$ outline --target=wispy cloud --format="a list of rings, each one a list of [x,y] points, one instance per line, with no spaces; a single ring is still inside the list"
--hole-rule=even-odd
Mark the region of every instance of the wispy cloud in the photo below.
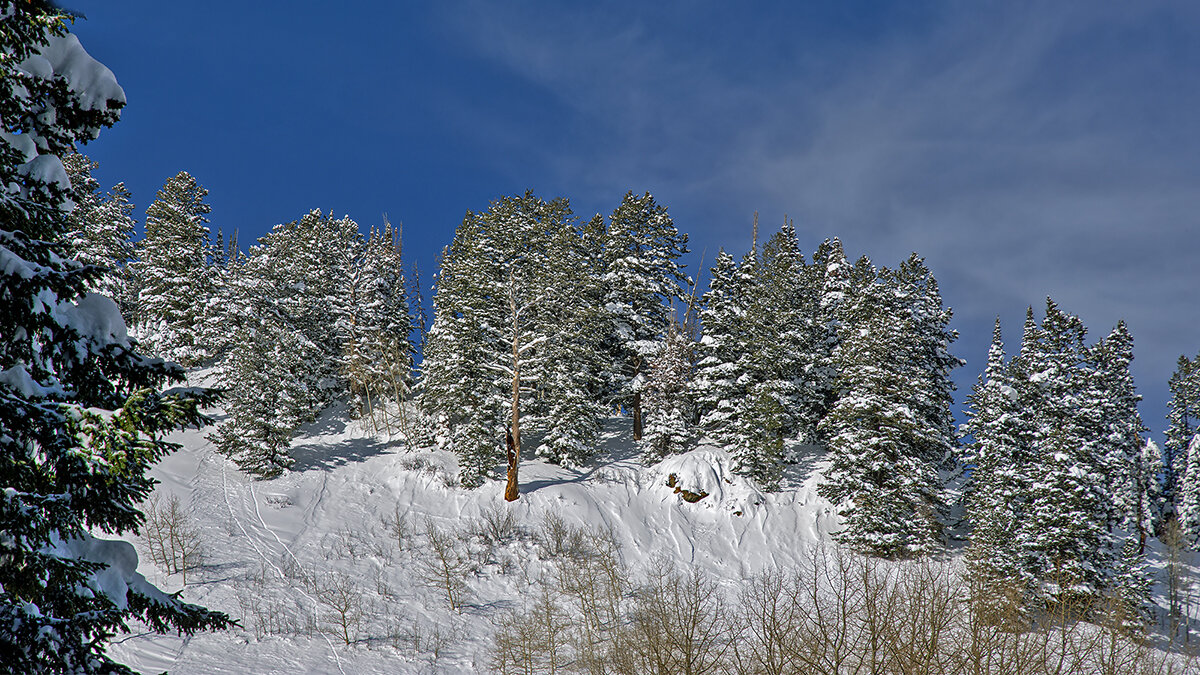
[[[754,14],[744,7],[733,13],[715,2],[643,7],[639,4],[563,9],[559,3],[458,3],[444,15],[453,33],[488,61],[526,82],[540,102],[557,107],[555,128],[531,128],[512,118],[498,128],[486,105],[476,109],[478,126],[523,147],[509,169],[558,182],[571,197],[611,200],[627,187],[656,189],[702,244],[739,246],[746,234],[728,230],[753,210],[791,214],[814,239],[837,234],[854,250],[888,264],[915,250],[928,258],[970,341],[961,347],[969,358],[981,359],[992,317],[1001,313],[1015,339],[1023,307],[1051,294],[1100,333],[1122,318],[1129,320],[1138,342],[1138,375],[1153,409],[1161,405],[1163,383],[1179,353],[1200,350],[1200,123],[1200,46],[1191,38],[1200,27],[1197,6],[1181,3],[949,3],[864,26],[840,16]]]

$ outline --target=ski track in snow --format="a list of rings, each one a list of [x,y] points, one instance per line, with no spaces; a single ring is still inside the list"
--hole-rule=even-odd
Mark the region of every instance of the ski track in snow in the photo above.
[[[526,541],[511,544],[522,560],[515,575],[489,569],[467,581],[472,603],[460,615],[449,611],[441,594],[414,582],[412,556],[422,555],[419,533],[426,516],[441,525],[462,527],[492,505],[512,509],[523,529],[536,529],[548,513],[559,513],[570,525],[611,529],[635,581],[656,556],[666,555],[680,565],[696,565],[731,592],[742,578],[767,568],[796,566],[804,549],[818,542],[833,523],[809,483],[772,495],[740,516],[733,513],[754,499],[732,483],[721,486],[722,492],[690,505],[663,482],[661,475],[635,461],[627,420],[609,420],[594,462],[579,470],[569,470],[534,459],[522,461],[522,498],[511,506],[499,500],[503,484],[496,480],[475,491],[445,487],[437,474],[413,468],[405,459],[420,456],[442,467],[455,464],[449,454],[387,445],[364,458],[338,459],[337,450],[343,443],[375,441],[352,423],[325,425],[326,435],[297,439],[308,450],[330,448],[330,461],[268,481],[256,481],[237,471],[198,431],[179,435],[184,448],[154,468],[162,492],[187,495],[214,563],[190,576],[184,598],[238,616],[239,597],[262,592],[267,610],[287,604],[315,616],[323,606],[283,569],[293,564],[307,579],[330,571],[348,575],[378,603],[372,607],[405,624],[449,630],[454,641],[439,658],[391,646],[371,633],[354,645],[342,646],[321,630],[310,638],[295,634],[255,636],[247,613],[244,628],[186,639],[148,634],[117,638],[112,651],[118,659],[143,672],[202,673],[476,673],[491,651],[492,621],[509,608],[521,606],[526,581],[553,569],[554,562],[537,560],[536,547]],[[398,504],[415,535],[405,550],[396,549],[392,537],[379,526]],[[139,569],[166,590],[178,590],[178,575],[166,577],[143,556]],[[350,557],[328,549],[344,533],[356,538],[358,552]],[[248,584],[259,568],[273,578],[266,586]],[[375,595],[378,579],[391,588],[387,595]]]

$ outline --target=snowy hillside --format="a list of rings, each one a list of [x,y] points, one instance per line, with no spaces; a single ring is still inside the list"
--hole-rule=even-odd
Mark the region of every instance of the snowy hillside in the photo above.
[[[555,562],[544,536],[547,521],[590,532],[611,531],[625,563],[634,571],[645,569],[657,555],[695,565],[729,585],[767,568],[794,568],[805,550],[836,526],[830,505],[814,493],[812,464],[796,466],[797,489],[765,495],[727,469],[724,452],[707,446],[647,468],[635,460],[628,419],[607,420],[601,454],[581,471],[570,471],[534,459],[521,465],[522,498],[514,504],[503,503],[501,481],[471,491],[451,486],[455,459],[450,453],[408,449],[329,412],[296,445],[297,469],[275,480],[253,481],[195,431],[180,436],[185,448],[155,468],[160,494],[177,495],[199,528],[207,559],[185,588],[185,599],[231,613],[243,628],[184,639],[141,632],[116,641],[114,657],[141,671],[174,673],[475,672],[484,669],[492,650],[493,622],[536,599],[531,589],[541,577],[553,574]],[[451,611],[444,592],[419,580],[418,566],[429,553],[424,532],[428,519],[443,530],[479,528],[487,511],[514,513],[518,529],[488,552],[484,537],[461,536],[468,562],[461,611]],[[322,592],[350,588],[362,606],[361,624],[349,626],[350,646],[335,626],[336,603]],[[139,571],[169,591],[180,589],[180,575],[166,576],[150,562],[143,542]],[[693,504],[682,497],[708,493]],[[397,513],[406,533],[396,534]]]

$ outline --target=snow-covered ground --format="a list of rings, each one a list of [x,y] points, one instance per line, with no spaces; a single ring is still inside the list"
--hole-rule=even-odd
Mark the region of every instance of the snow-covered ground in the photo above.
[[[536,537],[549,515],[577,528],[612,530],[624,562],[635,572],[663,556],[702,568],[732,592],[743,578],[765,568],[795,568],[807,550],[837,526],[831,505],[815,494],[816,462],[797,463],[789,490],[765,495],[729,471],[723,451],[707,446],[648,468],[636,460],[628,419],[608,419],[596,459],[581,470],[569,470],[526,457],[521,466],[521,500],[505,504],[500,481],[472,491],[453,486],[454,458],[450,453],[411,449],[372,432],[336,409],[311,426],[293,447],[297,467],[277,480],[256,481],[236,470],[197,430],[180,434],[184,448],[154,468],[163,496],[177,495],[199,527],[206,556],[203,568],[189,574],[184,599],[227,612],[242,622],[242,629],[183,638],[139,632],[116,639],[114,657],[143,672],[200,673],[462,673],[483,671],[492,649],[493,620],[533,602],[531,588],[552,564]],[[420,562],[430,556],[424,532],[429,522],[446,531],[477,527],[485,511],[512,510],[520,532],[487,551],[480,537],[463,536],[460,544],[471,560],[461,611],[451,611],[445,593],[419,579]],[[138,570],[165,590],[180,590],[180,574],[167,576],[150,561],[144,543],[136,542],[142,553]],[[361,608],[361,623],[348,622],[351,645],[335,630],[338,605]],[[696,502],[685,501],[685,493],[708,495]]]

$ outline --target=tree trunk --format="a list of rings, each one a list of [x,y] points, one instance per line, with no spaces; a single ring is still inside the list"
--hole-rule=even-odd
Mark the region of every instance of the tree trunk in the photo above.
[[[510,277],[510,302],[513,320],[512,363],[512,399],[511,422],[506,438],[508,466],[507,481],[504,497],[506,501],[514,501],[519,498],[518,477],[518,464],[520,456],[519,399],[520,378],[519,369],[520,354],[519,349],[519,326],[515,295]]]
[[[633,417],[633,434],[635,442],[642,440],[643,430],[641,395],[640,390],[634,392],[632,407]],[[640,357],[635,360],[634,382],[636,383],[641,374],[642,359]]]
[[[504,495],[506,501],[514,501],[519,498],[518,479],[518,467],[519,451],[512,432],[510,428],[506,435],[508,465],[507,482],[506,489]]]
[[[641,402],[641,392],[634,392],[633,407],[633,433],[635,441],[641,441],[643,433],[643,426]]]

